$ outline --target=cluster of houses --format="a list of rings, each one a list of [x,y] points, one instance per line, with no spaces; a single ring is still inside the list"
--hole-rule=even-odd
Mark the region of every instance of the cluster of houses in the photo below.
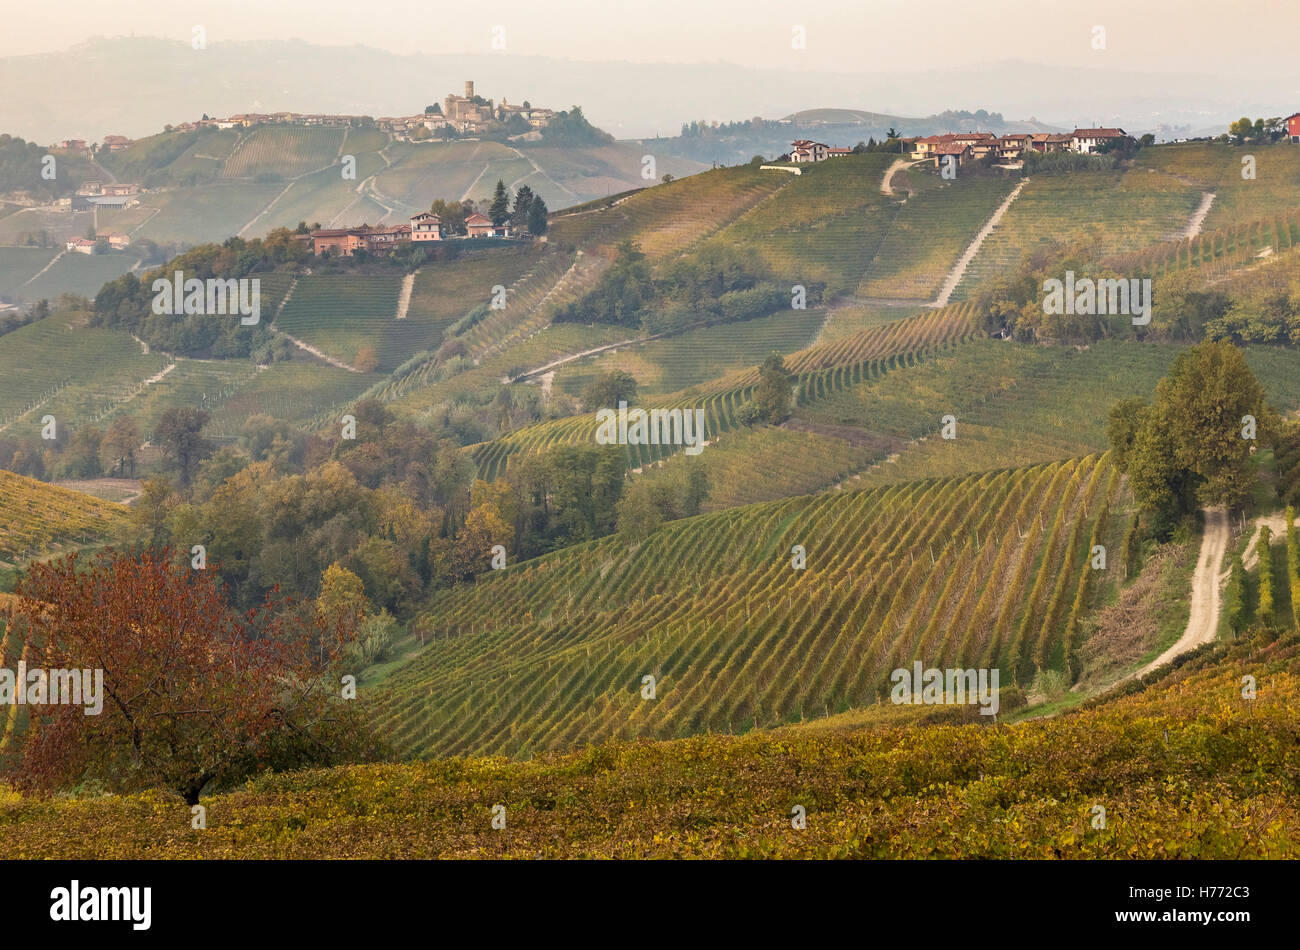
[[[827,159],[852,154],[852,148],[848,147],[832,146],[804,139],[794,141],[790,152],[780,157],[779,161],[788,161],[796,163],[813,163],[823,161]]]
[[[538,133],[549,124],[555,113],[553,109],[534,107],[526,101],[521,104],[509,104],[504,97],[499,105],[475,94],[473,81],[465,81],[464,95],[447,94],[437,111],[404,117],[380,117],[375,120],[377,127],[392,134],[401,142],[425,137],[448,127],[461,134],[473,134],[481,131],[492,122],[508,122],[515,116],[530,125],[531,133]]]
[[[82,211],[98,207],[113,208],[129,208],[139,204],[140,185],[132,183],[104,183],[97,180],[86,180],[76,191],[74,195],[57,199],[57,207],[63,210]]]
[[[534,131],[544,128],[555,114],[552,109],[532,107],[529,103],[510,105],[505,99],[498,105],[475,95],[473,81],[466,81],[464,96],[448,94],[435,112],[403,117],[379,117],[374,120],[376,127],[393,134],[398,140],[409,141],[444,128],[451,128],[462,134],[479,132],[491,121],[507,121],[513,116],[518,116],[527,122]],[[242,113],[223,118],[205,117],[199,120],[167,126],[170,131],[192,131],[204,128],[230,129],[269,124],[332,127],[352,126],[369,121],[367,116],[336,114],[307,114],[283,111],[271,113]],[[120,139],[110,135],[103,144],[109,145],[109,139]]]
[[[82,139],[68,139],[53,144],[49,148],[73,152],[89,154],[92,148],[91,144]],[[106,135],[99,147],[112,151],[122,151],[131,145],[133,140],[121,135]]]
[[[482,213],[473,213],[465,219],[466,235],[453,236],[447,233],[439,216],[430,212],[423,212],[410,218],[410,224],[387,226],[365,226],[353,228],[314,229],[297,239],[312,242],[313,253],[317,256],[328,253],[336,256],[351,257],[360,249],[372,254],[386,254],[395,250],[404,243],[420,244],[455,239],[508,238],[513,236],[509,223],[498,226]]]
[[[99,234],[99,239],[106,241],[109,247],[114,250],[122,250],[130,246],[131,242],[129,235],[118,232],[107,232]],[[66,251],[94,255],[98,241],[85,238],[79,238],[65,242]]]
[[[990,132],[947,133],[939,135],[902,139],[903,145],[911,148],[911,157],[915,160],[933,160],[936,166],[950,158],[958,164],[991,156],[1000,162],[1013,163],[1020,161],[1025,153],[1032,152],[1046,153],[1069,151],[1081,154],[1092,154],[1105,144],[1125,138],[1128,134],[1120,128],[1079,128],[1070,133],[1014,133],[998,136]]]
[[[1105,143],[1124,138],[1128,134],[1120,128],[1081,128],[1069,133],[1014,133],[998,136],[990,132],[973,132],[951,133],[901,139],[903,146],[910,150],[913,160],[933,160],[936,166],[950,157],[958,164],[992,155],[998,162],[1015,163],[1021,160],[1024,154],[1031,151],[1043,153],[1070,151],[1082,154],[1093,154]],[[852,148],[835,146],[804,139],[792,141],[791,151],[779,157],[779,162],[812,163],[851,154]],[[1300,141],[1300,120],[1293,127],[1296,141]]]

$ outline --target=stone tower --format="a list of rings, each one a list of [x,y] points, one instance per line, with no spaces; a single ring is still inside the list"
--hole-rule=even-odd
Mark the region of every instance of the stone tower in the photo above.
[[[474,85],[473,81],[465,81],[465,98],[473,100],[474,95]]]

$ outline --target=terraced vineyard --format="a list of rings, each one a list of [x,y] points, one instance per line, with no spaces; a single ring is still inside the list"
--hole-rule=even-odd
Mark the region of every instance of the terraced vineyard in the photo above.
[[[24,558],[43,555],[70,547],[99,542],[111,537],[125,522],[127,510],[124,506],[34,480],[0,469],[0,551],[0,561],[12,563]]]
[[[519,756],[633,736],[668,738],[711,731],[744,731],[863,706],[887,697],[889,672],[918,660],[930,666],[1001,667],[1005,685],[1028,682],[1036,669],[1069,670],[1080,613],[1102,586],[1085,565],[1086,544],[1109,531],[1120,478],[1105,457],[1094,456],[1031,468],[914,482],[866,492],[830,493],[753,506],[668,524],[632,550],[614,537],[538,559],[439,596],[420,621],[436,639],[382,686],[373,706],[377,723],[405,752],[425,756],[488,752]],[[791,568],[793,545],[807,547],[807,569]],[[641,699],[642,676],[655,676],[656,699]]]
[[[786,367],[796,376],[796,402],[803,403],[924,359],[933,351],[968,338],[973,331],[965,306],[935,311],[795,353],[786,358]],[[481,478],[492,479],[503,474],[515,453],[544,451],[556,446],[594,442],[595,414],[585,414],[523,428],[471,450]],[[663,399],[648,408],[704,409],[705,434],[708,439],[737,427],[736,413],[758,384],[758,368],[751,368]],[[635,468],[674,454],[680,446],[630,445],[626,447],[628,467]]]
[[[926,189],[909,199],[895,218],[890,229],[867,268],[857,292],[864,296],[929,300],[936,297],[945,277],[995,210],[1009,194],[1015,183],[1007,179],[959,179],[942,187]]]

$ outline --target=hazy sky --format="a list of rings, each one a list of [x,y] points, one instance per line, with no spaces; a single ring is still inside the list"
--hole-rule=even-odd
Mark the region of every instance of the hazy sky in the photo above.
[[[888,71],[974,64],[1012,58],[1064,65],[1110,64],[1157,71],[1198,72],[1229,76],[1244,70],[1269,74],[1294,70],[1294,42],[1300,34],[1300,0],[941,0],[479,0],[378,0],[83,0],[0,0],[0,56],[56,51],[95,36],[148,35],[189,42],[194,25],[204,26],[209,41],[294,38],[330,45],[362,44],[400,53],[490,53],[494,26],[504,27],[506,54],[534,54],[581,60],[626,60],[642,62],[727,62],[743,65],[835,71]],[[806,28],[807,50],[790,48],[795,24]],[[1093,26],[1106,28],[1106,50],[1092,49]]]

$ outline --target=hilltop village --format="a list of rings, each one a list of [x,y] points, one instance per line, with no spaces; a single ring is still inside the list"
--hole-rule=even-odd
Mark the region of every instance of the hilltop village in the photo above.
[[[499,103],[476,94],[474,81],[466,80],[463,95],[447,94],[441,102],[429,105],[419,114],[397,117],[388,116],[376,118],[364,115],[300,113],[287,111],[236,113],[223,118],[204,115],[199,119],[164,126],[165,132],[186,132],[209,128],[221,129],[250,128],[262,125],[288,125],[308,127],[345,127],[373,123],[377,128],[393,134],[398,141],[427,141],[441,136],[481,134],[504,126],[507,131],[525,139],[547,127],[556,114],[554,109],[533,106],[528,100],[512,105],[503,97]],[[135,141],[126,135],[107,135],[97,144],[80,139],[67,139],[51,144],[50,148],[92,155],[99,151],[119,152],[128,149]]]

